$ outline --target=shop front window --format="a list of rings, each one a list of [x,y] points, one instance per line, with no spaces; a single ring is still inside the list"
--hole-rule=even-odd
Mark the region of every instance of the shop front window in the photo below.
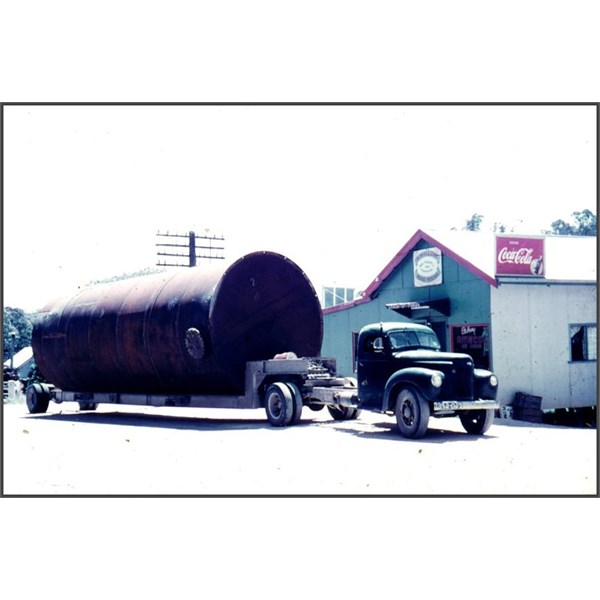
[[[597,359],[597,328],[595,324],[578,324],[574,325],[570,325],[571,362],[586,361],[592,361]]]

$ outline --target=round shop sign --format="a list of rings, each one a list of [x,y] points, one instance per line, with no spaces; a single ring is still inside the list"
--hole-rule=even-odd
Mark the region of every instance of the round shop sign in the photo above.
[[[415,286],[435,285],[442,283],[442,270],[441,251],[437,248],[430,248],[425,250],[415,251],[413,256],[414,264],[414,268]]]

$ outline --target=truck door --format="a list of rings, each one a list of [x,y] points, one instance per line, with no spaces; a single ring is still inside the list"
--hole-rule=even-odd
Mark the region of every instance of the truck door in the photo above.
[[[359,340],[357,377],[358,379],[359,397],[361,406],[370,407],[380,407],[382,403],[382,394],[389,375],[390,365],[390,361],[384,343],[384,338],[382,334],[378,333],[373,333],[365,336]]]

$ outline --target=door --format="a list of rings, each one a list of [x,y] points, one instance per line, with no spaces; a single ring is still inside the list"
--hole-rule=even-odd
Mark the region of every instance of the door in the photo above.
[[[361,406],[376,408],[381,407],[382,403],[382,393],[390,374],[390,358],[384,346],[384,337],[382,333],[375,333],[363,336],[359,341],[360,346],[358,350],[358,368],[357,373],[358,377],[359,397]]]
[[[429,325],[436,335],[440,343],[441,347],[441,351],[447,351],[447,321],[432,321],[426,324]]]

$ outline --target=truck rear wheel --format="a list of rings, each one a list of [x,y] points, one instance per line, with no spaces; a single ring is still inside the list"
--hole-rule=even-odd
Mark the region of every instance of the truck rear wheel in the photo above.
[[[485,410],[472,410],[459,413],[459,417],[464,428],[469,434],[476,435],[482,435],[490,429],[494,419],[494,409],[487,409]]]
[[[265,408],[268,420],[271,425],[277,427],[282,427],[290,424],[294,415],[294,400],[290,389],[285,383],[275,383],[268,386],[264,397]]]
[[[48,388],[42,384],[38,383],[34,383],[28,387],[26,394],[26,401],[28,409],[31,414],[36,414],[45,413],[48,408],[51,396]]]
[[[292,383],[287,383],[288,388],[289,388],[292,395],[293,401],[293,411],[292,418],[289,424],[296,424],[300,421],[302,412],[303,404],[303,399],[300,390],[296,384]]]
[[[409,388],[403,388],[398,394],[396,402],[395,413],[398,427],[401,435],[408,438],[418,438],[423,436],[427,430],[430,413],[429,405],[420,395],[416,390]]]
[[[79,409],[82,411],[93,411],[97,409],[98,405],[97,403],[91,402],[79,402]]]

